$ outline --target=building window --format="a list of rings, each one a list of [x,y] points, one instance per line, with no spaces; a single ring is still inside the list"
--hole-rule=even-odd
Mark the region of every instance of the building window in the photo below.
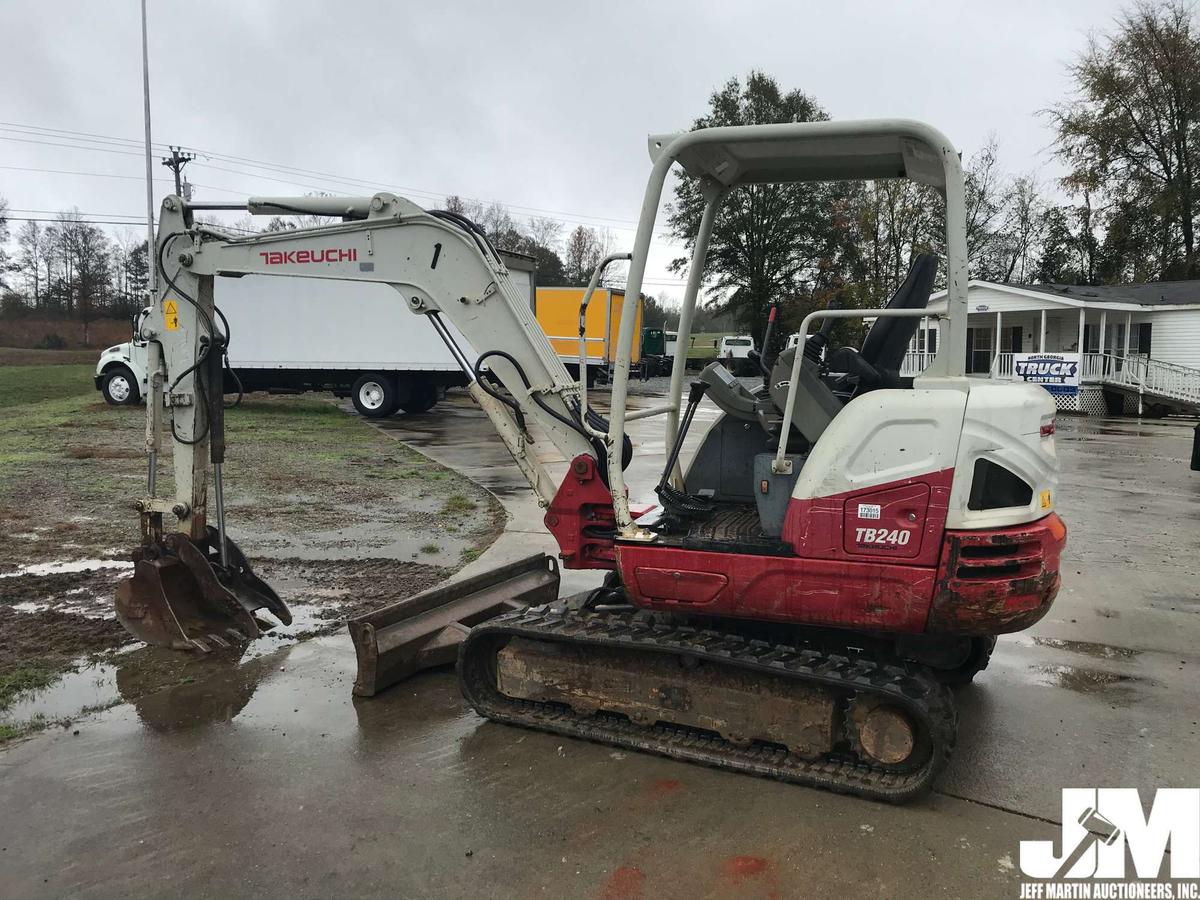
[[[1151,350],[1151,332],[1152,328],[1151,323],[1140,323],[1133,326],[1130,333],[1130,353],[1146,356],[1150,356]]]
[[[928,352],[930,355],[936,353],[937,345],[937,330],[933,327],[927,328],[919,328],[914,336],[913,349],[917,352]]]

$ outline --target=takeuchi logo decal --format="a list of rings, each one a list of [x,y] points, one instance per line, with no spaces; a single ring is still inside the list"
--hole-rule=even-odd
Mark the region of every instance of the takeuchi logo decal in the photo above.
[[[1021,883],[1020,898],[1084,898],[1088,900],[1139,898],[1167,898],[1171,900],[1195,900],[1200,897],[1200,808],[1200,789],[1159,788],[1147,810],[1137,788],[1074,788],[1062,790],[1062,828],[1059,841],[1038,840],[1020,841],[1020,869],[1031,881]]]
[[[357,261],[357,248],[331,248],[322,250],[310,250],[306,249],[282,251],[260,251],[259,254],[265,265],[301,264],[351,262]]]

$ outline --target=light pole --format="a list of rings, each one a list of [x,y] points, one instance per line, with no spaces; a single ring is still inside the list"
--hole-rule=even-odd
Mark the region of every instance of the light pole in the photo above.
[[[142,37],[144,113],[146,185],[147,225],[147,254],[148,276],[147,287],[152,297],[156,291],[157,279],[157,266],[155,250],[153,177],[151,143],[151,114],[148,57],[147,5],[146,0],[141,0],[141,15]]]

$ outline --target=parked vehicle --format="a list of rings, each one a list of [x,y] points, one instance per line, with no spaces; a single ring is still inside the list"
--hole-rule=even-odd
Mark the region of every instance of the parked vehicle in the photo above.
[[[752,374],[753,369],[750,353],[754,348],[754,343],[752,337],[745,335],[728,335],[721,338],[717,355],[727,368],[736,375]]]
[[[578,338],[580,305],[586,291],[586,287],[537,287],[534,307],[535,317],[561,360],[574,377],[579,378],[579,347]],[[613,288],[598,288],[594,293],[587,309],[585,323],[587,356],[585,373],[589,386],[599,380],[607,380],[608,369],[616,362],[616,339],[620,327],[625,291]],[[638,366],[641,360],[641,342],[635,342],[631,364]],[[639,300],[636,309],[635,329],[641,333],[642,304]]]
[[[672,350],[669,354],[667,348],[666,333],[661,329],[653,328],[643,328],[641,335],[641,358],[640,373],[645,379],[669,374],[673,357],[673,343]]]
[[[216,278],[214,288],[215,302],[230,323],[229,362],[244,390],[286,393],[319,390],[350,397],[359,413],[370,418],[430,411],[448,387],[466,385],[467,379],[428,321],[410,315],[401,296],[387,285],[311,278],[249,275],[241,278]],[[95,372],[95,385],[110,405],[137,404],[147,392],[147,346],[140,336],[145,310],[134,319],[133,340],[103,350]],[[503,254],[513,280],[533,297],[535,265],[528,257]],[[227,376],[226,391],[237,389],[232,379]]]

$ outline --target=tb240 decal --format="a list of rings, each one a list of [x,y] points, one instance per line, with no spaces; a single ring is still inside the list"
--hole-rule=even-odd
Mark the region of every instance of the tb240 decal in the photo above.
[[[900,547],[908,545],[914,532],[905,529],[867,528],[856,528],[856,541],[859,546],[866,545]]]

